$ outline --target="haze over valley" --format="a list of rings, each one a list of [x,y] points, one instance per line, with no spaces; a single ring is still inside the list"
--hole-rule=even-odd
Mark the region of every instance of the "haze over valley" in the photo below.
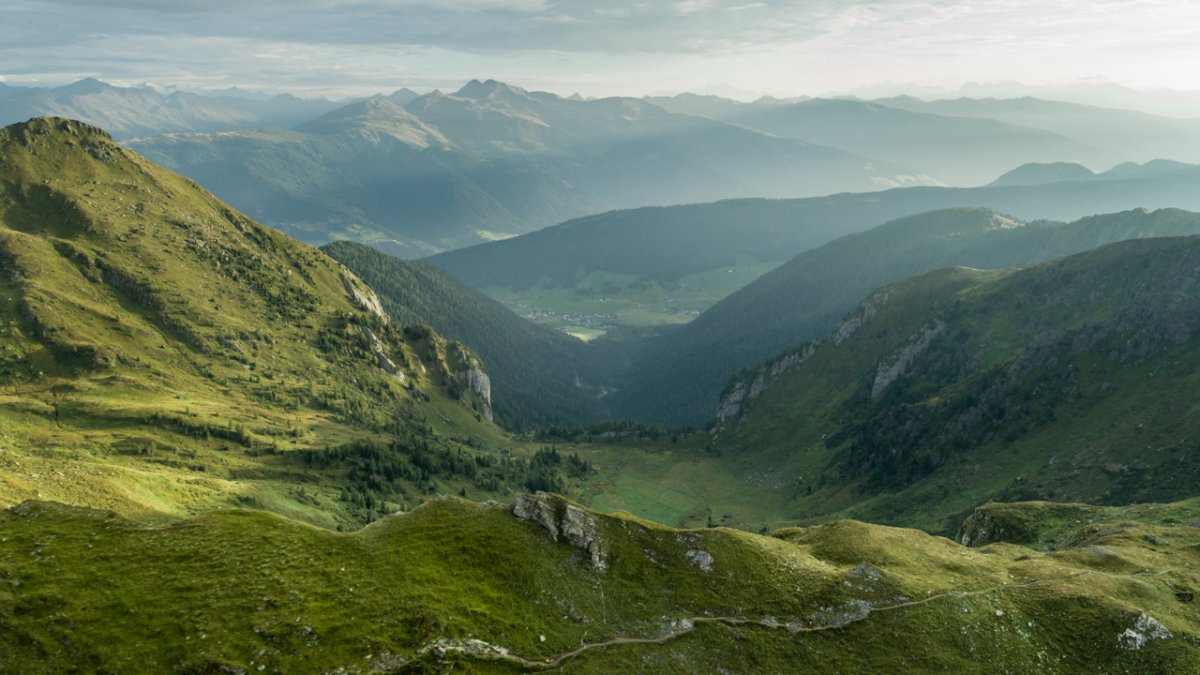
[[[835,672],[1200,672],[1200,417],[1200,89],[1200,16],[1184,3],[837,3],[647,2],[627,6],[523,0],[220,3],[20,0],[0,27],[0,667],[15,672]]]

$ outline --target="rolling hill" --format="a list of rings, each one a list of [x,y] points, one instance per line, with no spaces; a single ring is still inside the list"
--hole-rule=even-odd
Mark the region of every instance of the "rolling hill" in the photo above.
[[[601,399],[603,379],[595,352],[580,341],[555,330],[529,322],[507,308],[428,263],[394,258],[367,246],[351,242],[335,242],[322,247],[323,252],[347,266],[377,292],[385,311],[398,323],[428,323],[440,334],[463,343],[482,357],[488,368],[498,419],[510,428],[522,429],[534,426],[589,424],[605,417]]]
[[[327,249],[353,267],[248,219],[199,187],[122,147],[97,127],[64,119],[38,118],[0,130],[0,569],[0,655],[13,671],[342,672],[529,672],[888,671],[1191,672],[1200,662],[1195,597],[1200,508],[1196,500],[1106,508],[1083,504],[981,504],[991,496],[1052,496],[1115,503],[1186,496],[1197,483],[1190,410],[1200,336],[1200,238],[1130,241],[1021,271],[942,270],[879,290],[830,338],[778,362],[774,378],[725,418],[720,434],[535,447],[491,424],[491,381],[475,353],[418,321],[512,352],[505,368],[526,368],[537,352],[549,368],[583,345],[526,323],[424,263],[397,261],[349,242]],[[625,513],[605,515],[545,491],[578,491],[592,500],[653,481],[652,463],[675,459],[674,488],[700,490],[710,515],[730,493],[761,504],[752,519],[830,523],[755,533],[727,528],[675,529]],[[1065,228],[972,211],[931,215],[924,232],[952,240],[959,234]],[[1143,218],[1187,228],[1191,214],[1161,212],[1102,219],[1093,237],[1127,231]],[[870,515],[956,534],[956,541],[912,530],[835,519],[848,514]],[[706,483],[677,480],[700,466],[716,467]],[[675,501],[678,494],[658,489],[642,503]]]
[[[716,203],[620,211],[583,218],[512,239],[439,254],[428,261],[469,284],[530,314],[588,315],[605,326],[638,326],[683,323],[765,272],[800,253],[830,241],[902,217],[945,208],[990,208],[1022,220],[1074,220],[1091,215],[1146,207],[1200,210],[1200,167],[1158,171],[1159,163],[1145,165],[1118,167],[1104,174],[1113,180],[974,188],[921,187],[793,200],[730,200]]]
[[[224,510],[155,529],[103,513],[31,501],[0,513],[1,649],[9,667],[23,672],[66,669],[163,671],[482,672],[787,672],[812,669],[824,672],[1192,672],[1200,665],[1199,628],[1191,603],[1197,586],[1197,535],[1195,502],[1116,511],[1038,504],[978,511],[971,527],[1022,522],[1022,533],[1067,535],[1052,552],[994,541],[977,550],[922,533],[845,521],[760,535],[727,529],[674,530],[623,515],[603,516],[547,494],[521,497],[511,509],[453,499],[438,501],[345,536],[256,512]],[[1087,517],[1089,524],[1059,524],[1064,516]]]
[[[806,251],[722,300],[688,324],[648,342],[639,349],[611,401],[615,415],[674,424],[702,424],[717,408],[718,394],[734,373],[796,344],[825,335],[873,288],[910,276],[953,265],[990,269],[1021,267],[1124,239],[1200,234],[1200,214],[1168,209],[1151,212],[1139,210],[1086,218],[1069,223],[1046,221],[1022,222],[986,209],[951,209],[910,216]]]

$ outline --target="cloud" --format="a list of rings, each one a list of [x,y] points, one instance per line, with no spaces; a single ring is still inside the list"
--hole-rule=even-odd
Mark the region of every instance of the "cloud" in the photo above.
[[[275,90],[304,87],[349,93],[417,82],[441,83],[491,76],[594,92],[630,85],[630,91],[676,89],[728,81],[744,88],[783,94],[850,88],[884,80],[958,84],[970,80],[1072,80],[1094,74],[1129,83],[1171,84],[1200,80],[1200,4],[1153,0],[1005,0],[632,0],[190,0],[9,0],[0,30],[0,75],[11,79],[60,79],[86,74],[116,81],[243,84]]]

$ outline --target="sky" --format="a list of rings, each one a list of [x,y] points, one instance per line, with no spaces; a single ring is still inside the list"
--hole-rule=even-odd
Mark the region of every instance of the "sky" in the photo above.
[[[856,92],[952,91],[971,83],[1017,83],[1046,87],[1085,87],[1107,82],[1142,90],[1200,90],[1200,3],[1189,0],[649,0],[631,3],[595,0],[6,0],[5,22],[0,25],[0,82],[62,84],[90,75],[118,85],[149,83],[157,87],[201,90],[231,87],[337,98],[399,89],[454,89],[471,78],[495,78],[527,88],[592,96],[660,94],[691,90],[743,98]]]

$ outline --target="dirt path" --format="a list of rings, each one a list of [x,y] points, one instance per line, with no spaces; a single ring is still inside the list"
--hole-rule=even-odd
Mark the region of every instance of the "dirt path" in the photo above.
[[[550,658],[533,660],[509,653],[496,651],[482,652],[471,651],[463,647],[442,647],[445,651],[485,660],[504,661],[532,670],[544,670],[554,668],[575,657],[589,651],[624,645],[661,645],[692,633],[702,624],[721,624],[734,627],[749,626],[786,630],[794,634],[836,630],[852,624],[867,620],[872,614],[909,608],[948,598],[961,598],[978,596],[1006,590],[1029,588],[1091,575],[1093,571],[1086,571],[1071,575],[1044,579],[1017,584],[1003,584],[973,591],[950,591],[929,596],[921,599],[870,608],[863,616],[832,624],[804,627],[796,627],[774,619],[753,619],[735,616],[706,616],[690,617],[674,621],[670,632],[657,637],[618,637],[603,641],[583,644],[577,648]]]

